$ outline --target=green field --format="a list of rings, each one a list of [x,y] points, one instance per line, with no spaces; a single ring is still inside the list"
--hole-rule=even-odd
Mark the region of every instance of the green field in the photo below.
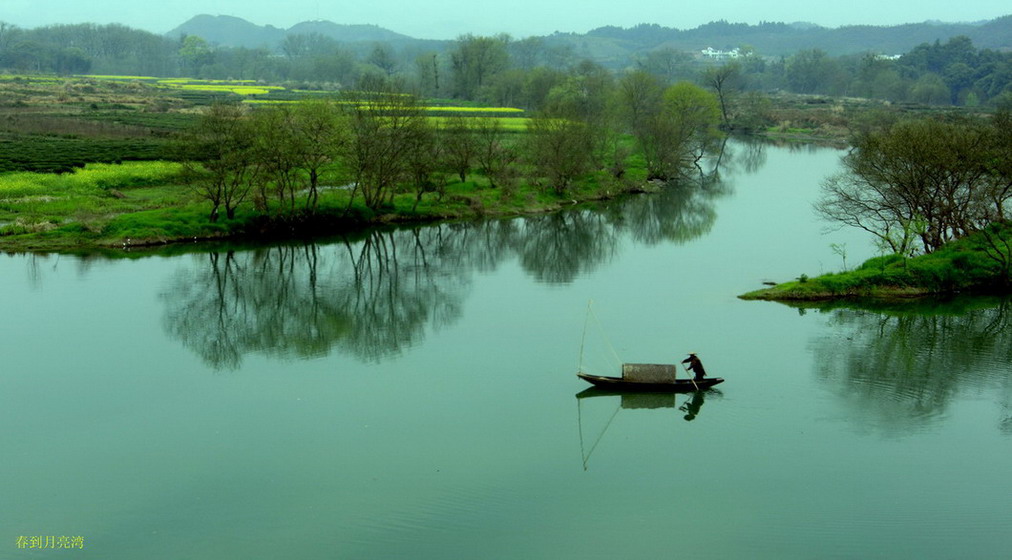
[[[171,137],[192,126],[203,108],[218,102],[243,102],[255,107],[298,102],[307,99],[329,98],[343,104],[356,103],[347,99],[348,92],[307,91],[257,83],[251,80],[201,80],[182,78],[166,79],[148,76],[114,76],[92,75],[65,78],[53,76],[0,75],[0,172],[30,171],[48,173],[66,173],[90,163],[108,163],[173,159]],[[496,118],[506,131],[520,132],[526,129],[528,121],[523,110],[511,107],[488,107],[452,104],[449,100],[437,100],[420,107],[434,124],[441,125],[452,116]]]
[[[72,78],[0,76],[0,250],[72,250],[78,248],[135,246],[225,236],[262,238],[276,232],[323,232],[384,222],[437,220],[550,211],[578,200],[610,199],[635,185],[639,190],[645,177],[641,164],[625,165],[621,181],[609,170],[589,171],[565,193],[556,192],[531,173],[532,165],[519,159],[518,148],[531,120],[522,109],[458,104],[448,100],[421,100],[421,106],[394,102],[354,101],[348,92],[309,92],[244,81],[169,79],[140,76],[92,76]],[[459,170],[429,170],[426,179],[395,185],[381,204],[366,201],[340,186],[354,182],[352,171],[333,163],[321,171],[327,178],[309,212],[306,192],[292,194],[292,204],[282,207],[271,183],[252,184],[231,218],[210,219],[211,203],[188,183],[194,175],[184,176],[182,164],[171,160],[183,156],[177,136],[194,125],[214,102],[246,103],[255,116],[262,108],[322,97],[343,105],[361,103],[384,109],[422,110],[429,123],[448,130],[461,122],[496,123],[500,132],[514,133],[497,139],[497,149],[514,150],[512,175],[491,177],[474,161],[466,179],[460,180]]]
[[[290,233],[293,222],[286,217],[266,218],[244,205],[233,220],[208,221],[206,202],[181,182],[179,163],[151,161],[125,163],[117,165],[93,164],[66,174],[18,173],[0,174],[0,251],[68,251],[106,247],[137,247],[189,240],[204,240],[245,235],[247,231],[257,231],[256,237],[269,236],[272,229]],[[352,228],[374,223],[427,221],[548,212],[572,204],[574,199],[587,200],[609,198],[618,193],[615,186],[602,181],[589,181],[563,198],[531,185],[522,185],[513,190],[492,189],[484,178],[476,176],[465,182],[449,181],[441,195],[431,194],[418,201],[414,193],[399,193],[380,215],[364,207],[358,198],[352,203],[347,189],[325,189],[321,194],[318,210],[311,216],[296,217],[299,227],[306,231],[332,232],[335,224],[343,223]]]

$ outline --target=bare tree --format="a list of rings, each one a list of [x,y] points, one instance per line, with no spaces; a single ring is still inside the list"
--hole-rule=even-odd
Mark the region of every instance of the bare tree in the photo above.
[[[442,154],[447,167],[456,174],[461,182],[465,182],[478,153],[478,143],[474,131],[468,123],[470,119],[457,115],[448,118],[440,133],[440,143],[442,147]]]
[[[211,107],[188,133],[184,142],[184,148],[188,153],[185,169],[192,187],[197,194],[210,202],[212,207],[209,216],[212,223],[219,219],[219,210],[223,208],[228,219],[234,219],[236,207],[247,198],[254,180],[261,170],[261,163],[256,156],[254,148],[254,129],[242,106],[218,104]]]
[[[536,175],[545,179],[549,187],[557,193],[562,194],[568,191],[574,180],[590,171],[593,146],[587,125],[579,120],[552,113],[539,113],[529,120],[526,138],[527,156]]]
[[[416,99],[412,96],[398,93],[380,92],[348,100],[348,122],[350,129],[344,160],[355,180],[353,195],[361,194],[368,208],[375,210],[386,204],[391,204],[399,184],[409,178],[412,146],[416,145],[416,137],[425,133],[428,126]]]
[[[296,105],[293,110],[292,118],[298,133],[293,156],[297,165],[303,172],[302,178],[304,187],[307,191],[306,209],[311,211],[316,209],[319,195],[320,182],[325,173],[339,160],[349,141],[349,129],[347,121],[334,102],[323,100],[307,100]]]
[[[909,253],[914,239],[919,239],[923,252],[932,252],[947,242],[979,230],[1005,216],[1005,208],[1012,195],[1008,178],[994,162],[1001,160],[1002,149],[996,135],[983,123],[947,122],[924,118],[898,123],[885,132],[871,132],[858,137],[854,150],[844,158],[845,172],[824,182],[822,199],[815,206],[817,212],[826,218],[870,231],[897,253]]]
[[[729,62],[720,66],[711,67],[704,71],[702,78],[707,87],[711,88],[717,96],[720,106],[723,123],[725,127],[730,128],[731,124],[731,117],[730,112],[734,96],[741,88],[742,69],[740,64],[736,62]]]
[[[846,173],[840,173],[829,178],[822,184],[822,197],[814,205],[816,212],[826,219],[862,229],[876,236],[881,246],[896,254],[906,255],[910,254],[917,232],[922,228],[916,216],[889,202],[891,197],[880,184],[863,182]]]
[[[511,171],[519,156],[515,143],[498,119],[491,117],[481,117],[473,119],[473,129],[477,145],[477,149],[475,157],[480,169],[488,179],[493,187],[502,186],[509,183],[512,177]]]
[[[660,111],[665,87],[662,81],[654,75],[642,70],[635,70],[622,76],[618,83],[618,96],[626,124],[634,133],[644,127],[647,120]]]
[[[467,34],[459,37],[450,52],[451,66],[456,96],[466,99],[474,99],[481,88],[493,75],[506,69],[509,63],[509,54],[507,48],[511,40],[510,35],[502,34],[495,36],[476,36]]]

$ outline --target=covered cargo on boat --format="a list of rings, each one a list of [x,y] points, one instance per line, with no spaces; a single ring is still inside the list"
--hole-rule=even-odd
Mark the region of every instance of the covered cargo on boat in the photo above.
[[[677,366],[670,364],[636,364],[626,363],[622,365],[622,379],[626,381],[645,383],[670,383],[676,381]]]

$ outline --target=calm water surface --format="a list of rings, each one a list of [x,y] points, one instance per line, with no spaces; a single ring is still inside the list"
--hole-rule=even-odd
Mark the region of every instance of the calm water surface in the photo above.
[[[734,145],[717,184],[551,216],[380,232],[324,243],[129,259],[0,256],[3,363],[0,370],[0,558],[668,558],[998,558],[1012,549],[1012,331],[1008,301],[973,299],[926,303],[913,308],[809,309],[735,299],[767,280],[787,280],[853,265],[875,254],[871,241],[856,230],[827,233],[810,211],[821,180],[838,168],[839,151]],[[706,395],[616,396],[593,394],[574,374],[580,363],[594,373],[617,374],[618,362],[671,362],[698,351],[710,372],[728,381]],[[83,550],[21,550],[17,542],[27,536],[83,536]]]

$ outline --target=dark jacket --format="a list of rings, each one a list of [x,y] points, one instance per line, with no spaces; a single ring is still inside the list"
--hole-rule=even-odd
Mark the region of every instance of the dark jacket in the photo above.
[[[695,379],[702,379],[706,374],[703,366],[699,358],[695,355],[691,355],[680,363],[688,363],[688,369],[695,373]]]

